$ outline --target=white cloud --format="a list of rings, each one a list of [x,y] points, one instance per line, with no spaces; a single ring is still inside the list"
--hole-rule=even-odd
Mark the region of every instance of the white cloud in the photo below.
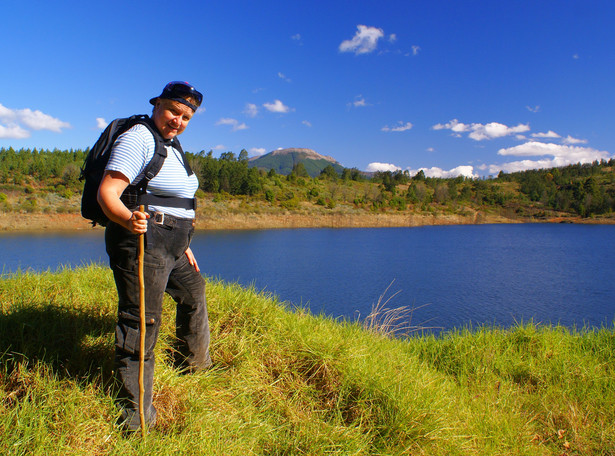
[[[15,111],[8,108],[7,108],[1,104],[0,105],[0,121],[4,121],[6,122],[15,120],[17,116]]]
[[[374,27],[370,27],[363,25],[357,25],[357,31],[352,39],[343,41],[339,46],[339,52],[352,52],[357,55],[371,53],[377,48],[378,40],[384,37],[384,33],[382,29]]]
[[[563,144],[584,144],[588,142],[587,140],[574,138],[569,135],[567,137],[562,139]]]
[[[388,40],[390,43],[394,43],[397,39],[397,35],[393,33],[389,35]]]
[[[0,104],[0,133],[0,137],[5,138],[22,139],[30,136],[30,130],[47,130],[60,133],[65,128],[71,128],[70,124],[53,117],[38,110],[24,109],[11,109]]]
[[[460,122],[456,119],[455,119],[445,124],[437,124],[432,127],[432,129],[437,130],[450,129],[456,136],[460,136],[460,133],[465,132],[470,130],[470,126]]]
[[[61,132],[62,128],[69,128],[70,124],[48,115],[38,110],[33,111],[29,109],[16,110],[17,116],[19,121],[29,127],[35,130],[47,130],[57,132]]]
[[[274,102],[270,103],[264,103],[263,105],[268,111],[276,113],[287,113],[291,111],[292,109],[282,103],[281,101],[276,99]]]
[[[546,133],[533,133],[531,136],[535,138],[560,138],[560,135],[550,130]]]
[[[220,151],[225,151],[229,149],[225,146],[226,145],[221,144],[220,144],[213,147],[213,150]]]
[[[258,109],[257,105],[251,103],[247,103],[244,109],[243,113],[249,117],[253,117],[252,118],[256,117],[258,113]]]
[[[472,124],[472,131],[468,136],[472,139],[479,141],[486,139],[491,139],[498,138],[528,131],[530,129],[529,125],[520,124],[514,127],[509,127],[503,124],[496,122],[492,122],[485,125],[479,124]]]
[[[425,168],[421,168],[417,170],[413,170],[409,168],[407,170],[411,176],[416,175],[419,171],[423,171],[426,177],[441,178],[452,178],[460,176],[466,176],[464,177],[475,178],[479,176],[473,173],[473,167],[469,165],[462,165],[464,166],[459,166],[447,171],[437,167]]]
[[[372,106],[371,104],[367,102],[363,96],[364,95],[356,95],[354,101],[353,101],[347,104],[347,106],[353,108],[351,107],[359,108],[363,107]]]
[[[503,148],[498,151],[498,155],[507,156],[535,156],[550,155],[556,157],[566,157],[574,160],[570,163],[576,163],[583,158],[589,158],[592,160],[604,158],[608,158],[608,153],[604,151],[599,151],[595,149],[583,147],[560,145],[552,143],[544,143],[535,141],[531,141],[527,143],[509,148]]]
[[[26,130],[15,124],[8,124],[8,126],[0,125],[0,139],[22,139],[30,137],[30,132]]]
[[[291,39],[298,42],[299,44],[303,44],[302,42],[302,38],[300,34],[298,33],[296,34],[291,36]]]
[[[35,130],[48,130],[56,132],[61,132],[62,128],[69,128],[70,124],[45,114],[38,110],[34,111],[27,109],[20,110],[16,110],[18,121]]]
[[[561,143],[566,145],[577,144],[587,144],[588,140],[575,138],[569,135],[565,138],[550,129],[548,132],[544,133],[545,132],[534,133],[530,135],[532,138],[541,139],[557,139],[561,140]],[[517,135],[517,139],[523,140],[528,139],[523,135]]]
[[[539,112],[540,108],[539,104],[534,107],[526,106],[526,109],[531,112],[535,113]]]
[[[525,132],[531,130],[528,124],[520,124],[513,127],[509,127],[503,124],[496,122],[492,122],[484,125],[479,123],[465,124],[460,122],[456,119],[453,120],[445,124],[437,124],[432,127],[432,129],[437,130],[449,129],[453,132],[454,136],[460,137],[462,133],[469,132],[468,137],[476,141],[498,138]]]
[[[258,148],[254,147],[249,150],[252,156],[260,156],[265,154],[266,153],[266,149],[264,148]]]
[[[369,163],[366,170],[369,172],[373,172],[382,171],[384,172],[389,171],[393,172],[396,171],[401,170],[401,168],[393,164],[376,162],[372,162],[374,163]]]
[[[100,117],[98,117],[97,119],[96,117],[97,127],[97,128],[102,130],[106,128],[108,124],[108,123],[104,118]]]
[[[278,73],[278,77],[283,80],[289,83],[292,82],[290,78],[286,77],[283,73],[279,72]]]
[[[308,120],[304,120],[303,119],[302,124],[308,127],[312,127],[312,126],[311,122],[307,121]]]
[[[412,53],[414,56],[418,55],[418,54],[421,49],[419,46],[415,45],[413,45],[412,48]]]
[[[524,144],[509,148],[499,149],[498,155],[506,156],[529,157],[546,157],[533,160],[527,159],[510,162],[500,165],[490,165],[489,170],[493,175],[501,170],[507,172],[512,172],[545,168],[560,167],[578,163],[590,163],[597,160],[609,159],[609,153],[605,151],[601,151],[591,148],[540,142],[536,141],[531,141]]]
[[[221,118],[220,120],[216,122],[215,126],[224,125],[229,125],[232,127],[232,131],[236,131],[243,130],[247,129],[248,127],[245,123],[241,123],[237,120],[232,118]]]
[[[409,130],[413,127],[412,123],[408,122],[404,123],[400,120],[397,125],[389,127],[390,126],[385,126],[381,128],[381,131],[390,132],[401,132]]]

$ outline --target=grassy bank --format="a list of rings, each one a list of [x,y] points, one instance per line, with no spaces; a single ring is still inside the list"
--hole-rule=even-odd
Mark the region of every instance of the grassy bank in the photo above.
[[[441,455],[495,454],[558,455],[615,455],[615,336],[613,330],[577,331],[526,324],[507,330],[495,328],[448,333],[437,338],[428,335],[399,340],[352,322],[341,322],[288,308],[269,295],[208,279],[208,290],[214,369],[194,375],[180,375],[169,363],[173,334],[173,304],[168,300],[159,344],[154,400],[159,412],[159,422],[144,444],[139,437],[125,438],[113,427],[117,414],[112,401],[115,391],[111,376],[116,296],[109,270],[95,266],[55,273],[21,274],[0,279],[0,455],[111,455],[115,454],[206,455],[387,455],[410,454]]]

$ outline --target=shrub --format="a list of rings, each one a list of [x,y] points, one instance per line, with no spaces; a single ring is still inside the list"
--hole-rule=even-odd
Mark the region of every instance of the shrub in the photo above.
[[[291,198],[280,203],[280,206],[288,210],[292,210],[297,208],[299,206],[299,202],[298,198],[294,197]]]
[[[407,206],[405,198],[398,196],[396,196],[391,199],[389,203],[390,207],[394,208],[399,211],[404,211],[407,207]]]
[[[38,208],[38,203],[35,197],[31,196],[33,197],[28,197],[25,201],[21,203],[19,209],[26,212],[30,213],[35,212]]]
[[[64,189],[60,194],[60,196],[66,199],[70,199],[73,195],[73,192],[69,189]]]

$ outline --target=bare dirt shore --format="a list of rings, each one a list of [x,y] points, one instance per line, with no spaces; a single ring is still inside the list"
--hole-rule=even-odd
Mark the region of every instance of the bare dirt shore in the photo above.
[[[286,214],[230,214],[222,216],[204,217],[197,221],[197,229],[262,229],[285,228],[357,228],[380,227],[410,227],[430,225],[449,225],[487,223],[511,223],[510,220],[497,216],[485,216],[481,214],[474,214],[470,216],[450,215],[435,215],[399,213],[382,213],[342,214],[338,213],[311,215],[292,213]]]
[[[201,230],[304,228],[356,228],[379,227],[409,227],[435,225],[450,225],[530,222],[527,220],[513,220],[500,216],[477,212],[469,215],[463,215],[395,213],[378,213],[348,214],[338,213],[310,215],[297,213],[275,214],[235,214],[231,213],[200,216],[197,220],[196,229]],[[91,224],[78,214],[38,214],[0,213],[0,232],[64,232],[103,229],[100,227],[92,228]],[[615,219],[583,219],[567,217],[554,219],[532,220],[534,222],[569,223],[594,223],[611,224],[615,223]]]

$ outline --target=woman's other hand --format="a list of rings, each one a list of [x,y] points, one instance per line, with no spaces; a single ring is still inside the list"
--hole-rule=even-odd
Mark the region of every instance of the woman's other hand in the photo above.
[[[194,255],[190,247],[185,252],[186,255],[188,259],[190,265],[192,265],[197,272],[201,272],[200,271],[198,264]]]

